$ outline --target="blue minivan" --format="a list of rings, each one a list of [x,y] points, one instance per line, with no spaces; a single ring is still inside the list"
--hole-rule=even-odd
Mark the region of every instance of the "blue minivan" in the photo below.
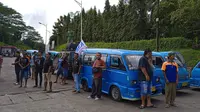
[[[92,66],[95,60],[95,56],[97,52],[103,53],[102,54],[102,60],[104,60],[106,64],[106,68],[103,72],[102,81],[102,92],[111,95],[114,100],[118,101],[122,99],[132,100],[136,100],[140,99],[140,88],[138,80],[138,66],[139,60],[143,55],[144,52],[142,51],[121,50],[117,49],[84,49],[81,55],[82,60],[82,64],[83,66],[81,72],[82,80],[81,78],[81,83],[85,91],[90,91],[88,90],[92,88],[92,81],[93,77],[92,70]],[[153,76],[152,87],[152,96],[160,95],[162,91],[162,86],[160,82],[160,78],[156,76]],[[154,52],[153,55],[155,54]]]
[[[178,52],[174,52],[175,54],[175,59],[174,61],[178,64],[179,68],[178,74],[179,78],[179,82],[177,86],[177,90],[183,89],[184,88],[188,88],[190,87],[189,72],[187,71],[187,67],[184,59],[182,55]],[[165,93],[164,89],[165,91],[165,79],[161,69],[162,65],[163,62],[167,61],[167,57],[169,52],[160,52],[159,51],[160,55],[159,57],[154,57],[154,66],[156,70],[156,73],[155,74],[159,76],[160,76],[161,79],[160,80],[162,84],[163,89],[162,91],[163,95]]]
[[[198,87],[199,89],[200,85],[200,63],[199,61],[193,69],[192,69],[190,81],[190,86],[193,87]]]

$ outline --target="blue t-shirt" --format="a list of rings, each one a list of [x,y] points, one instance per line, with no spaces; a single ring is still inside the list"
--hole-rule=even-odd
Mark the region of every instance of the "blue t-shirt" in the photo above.
[[[177,78],[176,76],[178,72],[178,67],[177,63],[173,62],[164,62],[162,66],[162,70],[165,71],[166,75],[167,78],[169,82],[176,82]]]
[[[62,68],[62,65],[61,64],[63,60],[62,58],[59,58],[58,63],[58,69]]]
[[[31,65],[29,63],[29,59],[25,57],[24,57],[20,59],[20,63],[22,66],[23,67],[27,66],[26,68],[22,69],[25,71],[28,71],[29,70],[29,66],[26,65],[29,65],[27,64]]]

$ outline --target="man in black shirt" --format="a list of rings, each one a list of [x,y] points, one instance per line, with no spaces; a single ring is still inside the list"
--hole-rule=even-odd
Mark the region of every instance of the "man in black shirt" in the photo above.
[[[11,64],[14,65],[15,65],[15,69],[16,79],[16,83],[14,84],[18,85],[20,82],[20,73],[21,69],[20,64],[19,66],[21,55],[20,57],[20,52],[16,52],[16,54],[17,58],[16,58],[14,63]]]
[[[140,109],[146,108],[145,107],[145,101],[147,97],[147,107],[155,107],[151,102],[151,97],[150,99],[151,93],[151,86],[153,74],[153,69],[150,62],[148,61],[151,60],[152,56],[152,51],[148,49],[144,51],[144,56],[140,58],[139,63],[139,74],[138,79],[139,77],[141,92],[140,90],[141,94],[141,97],[142,103],[140,107]]]
[[[79,58],[78,53],[75,53],[74,55],[73,68],[73,72],[75,80],[75,90],[72,92],[80,93],[80,77],[81,63],[79,59],[78,60],[78,56]]]
[[[35,62],[34,61],[35,65],[35,71],[36,69],[35,76],[35,86],[33,87],[37,87],[38,85],[38,73],[40,78],[39,88],[41,88],[42,84],[42,78],[43,80],[42,76],[42,72],[45,58],[44,60],[44,57],[42,57],[42,53],[40,51],[38,54],[38,57],[34,60]]]
[[[50,88],[48,92],[52,92],[52,84],[51,77],[53,70],[53,62],[50,56],[52,55],[49,53],[48,54],[47,52],[46,57],[44,64],[44,71],[43,69],[44,77],[44,91],[48,90],[47,89],[47,84],[49,81],[49,88]]]

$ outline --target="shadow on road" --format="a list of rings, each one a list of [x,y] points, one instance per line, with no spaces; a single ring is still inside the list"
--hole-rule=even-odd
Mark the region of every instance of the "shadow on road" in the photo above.
[[[139,108],[139,107],[141,104],[141,100],[131,101],[127,100],[115,101],[111,98],[112,97],[106,94],[103,95],[103,96],[110,99],[114,102],[120,103],[120,104],[128,106],[133,106],[137,108]],[[152,103],[156,106],[162,104],[160,103],[164,103],[164,100],[159,100],[155,98],[157,97],[153,97],[152,99]]]
[[[182,91],[177,91],[176,96],[178,97],[189,96],[193,95],[191,93]]]
[[[200,88],[193,88],[190,90],[200,92]]]

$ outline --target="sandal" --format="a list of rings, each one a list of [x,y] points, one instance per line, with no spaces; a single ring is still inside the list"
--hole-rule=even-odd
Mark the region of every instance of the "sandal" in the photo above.
[[[153,104],[150,106],[146,106],[149,108],[155,108],[157,107]]]
[[[141,106],[138,108],[143,109],[146,107],[144,105],[139,105]]]

